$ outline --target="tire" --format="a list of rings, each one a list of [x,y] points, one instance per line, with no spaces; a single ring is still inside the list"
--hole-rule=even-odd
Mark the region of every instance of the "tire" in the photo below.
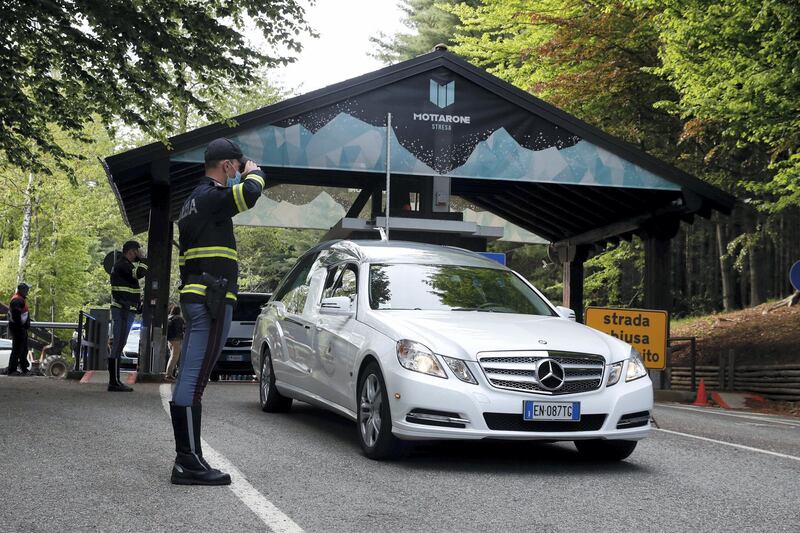
[[[63,379],[66,378],[69,368],[67,361],[60,355],[56,354],[47,357],[44,361],[41,367],[42,374],[48,377],[59,379]]]
[[[636,447],[638,441],[616,440],[580,440],[574,442],[575,446],[580,454],[587,459],[602,461],[620,461],[625,459],[630,456]]]
[[[271,356],[268,351],[263,354],[262,361],[262,366],[259,381],[259,398],[262,411],[266,412],[275,413],[286,412],[290,410],[293,400],[280,394],[275,384],[275,378],[272,367]]]
[[[392,422],[388,395],[384,380],[378,364],[373,361],[367,365],[359,379],[357,393],[357,428],[360,445],[365,455],[373,460],[382,460],[396,458],[402,453],[402,442],[392,434]]]

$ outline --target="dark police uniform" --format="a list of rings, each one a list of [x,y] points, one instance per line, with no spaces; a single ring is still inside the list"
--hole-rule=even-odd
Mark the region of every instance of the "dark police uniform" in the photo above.
[[[109,391],[125,391],[133,390],[122,384],[119,378],[119,367],[120,359],[136,314],[140,310],[141,300],[141,289],[138,281],[145,276],[148,268],[146,263],[142,260],[132,262],[122,255],[113,266],[110,278],[112,299],[111,308],[113,341],[111,351],[109,355]],[[139,245],[134,241],[127,241],[123,247],[123,253],[131,249],[138,249]]]
[[[7,372],[8,375],[27,374],[29,365],[27,360],[28,348],[28,331],[31,322],[28,305],[26,300],[27,296],[27,292],[29,288],[27,284],[21,283],[18,287],[17,292],[13,295],[9,305],[8,322],[8,328],[12,338],[12,348],[9,358],[9,362]]]
[[[222,186],[211,178],[205,178],[184,203],[178,223],[180,252],[179,261],[181,282],[180,301],[186,328],[182,349],[181,364],[170,405],[176,444],[177,457],[173,469],[172,482],[183,484],[230,484],[230,477],[210,467],[203,458],[200,446],[201,404],[202,396],[212,370],[216,364],[229,331],[233,306],[237,298],[238,280],[238,259],[232,217],[254,206],[265,185],[265,174],[260,170],[254,170],[243,176],[241,182],[231,187]],[[210,143],[206,151],[206,161],[238,160],[243,157],[237,145],[226,139],[219,139]],[[220,304],[211,303],[216,298]]]

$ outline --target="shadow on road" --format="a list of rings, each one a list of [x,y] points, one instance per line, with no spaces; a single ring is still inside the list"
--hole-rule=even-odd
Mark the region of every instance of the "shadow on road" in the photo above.
[[[397,467],[425,471],[454,471],[484,473],[502,473],[567,475],[571,474],[582,475],[590,470],[594,475],[646,472],[650,469],[635,463],[636,451],[628,461],[615,462],[588,461],[578,454],[571,442],[553,443],[521,441],[482,440],[478,441],[425,441],[405,442],[402,458],[390,462]],[[324,410],[303,403],[295,402],[290,412],[285,414],[261,414],[268,417],[279,417],[279,423],[284,431],[296,431],[308,437],[310,432],[318,442],[333,443],[349,447],[356,453],[361,454],[354,422]],[[251,404],[250,408],[260,412],[259,406]],[[364,462],[372,462],[364,456]]]

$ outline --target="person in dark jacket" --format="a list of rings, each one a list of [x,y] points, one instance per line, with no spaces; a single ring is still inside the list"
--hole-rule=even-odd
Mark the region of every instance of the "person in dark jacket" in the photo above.
[[[111,310],[113,339],[108,361],[109,377],[108,391],[117,392],[129,392],[134,389],[123,384],[120,380],[120,359],[136,314],[140,312],[141,302],[141,289],[139,285],[139,279],[143,278],[147,271],[144,252],[138,242],[132,240],[124,243],[121,257],[117,260],[112,269],[110,280],[112,299]]]
[[[178,222],[180,251],[179,262],[181,279],[180,300],[186,327],[180,371],[174,388],[170,409],[176,445],[176,456],[171,475],[171,483],[191,485],[227,485],[232,481],[229,475],[211,467],[204,459],[201,447],[201,399],[211,371],[215,366],[230,327],[233,306],[237,298],[238,258],[232,220],[235,215],[254,206],[265,185],[265,175],[254,162],[246,159],[238,145],[229,139],[222,138],[211,141],[205,152],[205,166],[206,176],[188,197],[182,208]]]
[[[185,326],[185,321],[181,315],[181,311],[179,305],[174,305],[171,310],[168,320],[167,327],[167,340],[169,345],[170,357],[166,369],[166,379],[173,382],[175,368],[179,361],[184,336]]]
[[[28,371],[29,365],[27,357],[28,353],[28,330],[30,327],[30,319],[29,310],[27,302],[27,296],[31,287],[23,282],[18,285],[16,293],[12,297],[9,307],[8,322],[8,328],[12,338],[12,349],[9,358],[9,362],[7,372],[8,376],[20,376],[28,375]]]

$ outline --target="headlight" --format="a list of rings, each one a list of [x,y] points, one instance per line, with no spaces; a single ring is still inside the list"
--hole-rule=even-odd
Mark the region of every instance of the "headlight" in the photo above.
[[[632,381],[638,379],[647,375],[647,370],[641,358],[640,354],[636,349],[632,348],[631,351],[626,374],[626,382]]]
[[[625,361],[623,361],[610,365],[609,366],[609,373],[607,381],[607,386],[611,386],[616,384],[619,380],[622,373],[622,369]]]
[[[434,355],[428,348],[420,343],[404,339],[397,342],[397,356],[400,363],[404,368],[414,371],[447,379],[447,376]]]
[[[477,385],[477,381],[466,364],[463,360],[442,356],[448,366],[456,377],[461,381]]]

